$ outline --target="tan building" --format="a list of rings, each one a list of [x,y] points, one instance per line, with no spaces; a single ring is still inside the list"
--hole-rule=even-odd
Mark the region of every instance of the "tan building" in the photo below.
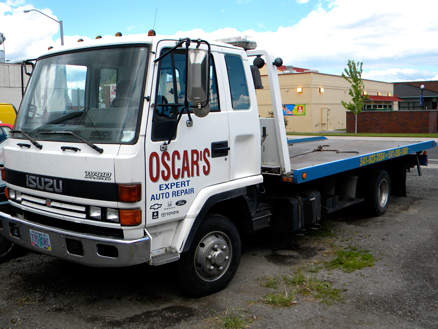
[[[352,98],[348,95],[350,84],[340,76],[319,73],[315,71],[306,71],[299,73],[283,73],[285,67],[280,67],[278,74],[284,113],[288,123],[285,131],[292,132],[318,132],[339,129],[346,129],[346,109],[342,106],[341,101],[350,102]],[[398,99],[393,96],[393,84],[363,79],[366,93],[371,97],[364,104],[365,109],[384,110],[398,110]],[[268,76],[261,70],[264,89],[257,90],[259,112],[261,117],[269,117],[268,113],[271,109]]]

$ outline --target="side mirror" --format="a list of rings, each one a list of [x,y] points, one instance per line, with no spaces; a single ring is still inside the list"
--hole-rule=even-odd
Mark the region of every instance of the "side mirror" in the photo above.
[[[194,114],[199,117],[204,117],[208,115],[210,111],[209,98],[208,100],[209,95],[210,75],[209,69],[210,69],[208,52],[201,49],[191,49],[188,54],[187,85],[187,99],[193,109]]]

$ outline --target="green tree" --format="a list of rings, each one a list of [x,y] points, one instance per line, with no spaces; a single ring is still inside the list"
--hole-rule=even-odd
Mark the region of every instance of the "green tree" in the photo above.
[[[363,62],[357,62],[357,63],[353,60],[348,60],[347,68],[345,68],[343,74],[342,72],[342,77],[350,83],[351,87],[349,90],[349,94],[353,99],[348,103],[341,101],[342,105],[348,110],[355,114],[355,134],[357,134],[357,114],[362,112],[363,104],[363,100],[368,98],[368,95],[363,95],[364,85],[362,79],[361,80]]]

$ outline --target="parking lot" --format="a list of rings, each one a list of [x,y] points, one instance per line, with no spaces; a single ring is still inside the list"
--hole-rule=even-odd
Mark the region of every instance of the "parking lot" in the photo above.
[[[418,177],[415,169],[408,176],[408,198],[392,198],[389,211],[383,216],[376,218],[364,217],[359,207],[324,219],[321,230],[303,237],[273,234],[268,230],[261,231],[255,236],[247,239],[240,266],[236,276],[227,289],[214,295],[201,298],[194,298],[183,293],[175,284],[172,265],[153,268],[145,265],[128,268],[90,268],[27,252],[6,263],[0,264],[0,328],[220,328],[229,319],[240,320],[243,326],[256,328],[438,328],[438,265],[436,249],[438,251],[436,204],[438,200],[438,168],[423,169],[423,176]],[[330,269],[326,266],[338,250],[367,250],[374,260],[374,264],[349,273],[339,268]],[[316,278],[340,294],[326,299],[297,290],[287,279],[301,272],[307,278]],[[286,306],[269,302],[273,297],[286,294],[294,296]]]

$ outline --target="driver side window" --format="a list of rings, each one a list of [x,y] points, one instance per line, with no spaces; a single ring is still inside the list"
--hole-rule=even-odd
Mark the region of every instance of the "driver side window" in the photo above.
[[[157,90],[156,90],[154,115],[152,129],[152,141],[161,141],[168,140],[175,127],[175,122],[179,114],[184,108],[185,97],[186,69],[186,55],[185,50],[177,50],[163,58],[160,62],[158,72]],[[212,56],[210,62],[210,92],[209,99],[211,112],[219,112],[220,109],[216,74]],[[162,55],[170,49],[165,49],[160,53]]]
[[[116,84],[118,80],[117,74],[117,70],[105,68],[100,70],[99,93],[99,108],[109,108],[112,102],[116,97]]]

